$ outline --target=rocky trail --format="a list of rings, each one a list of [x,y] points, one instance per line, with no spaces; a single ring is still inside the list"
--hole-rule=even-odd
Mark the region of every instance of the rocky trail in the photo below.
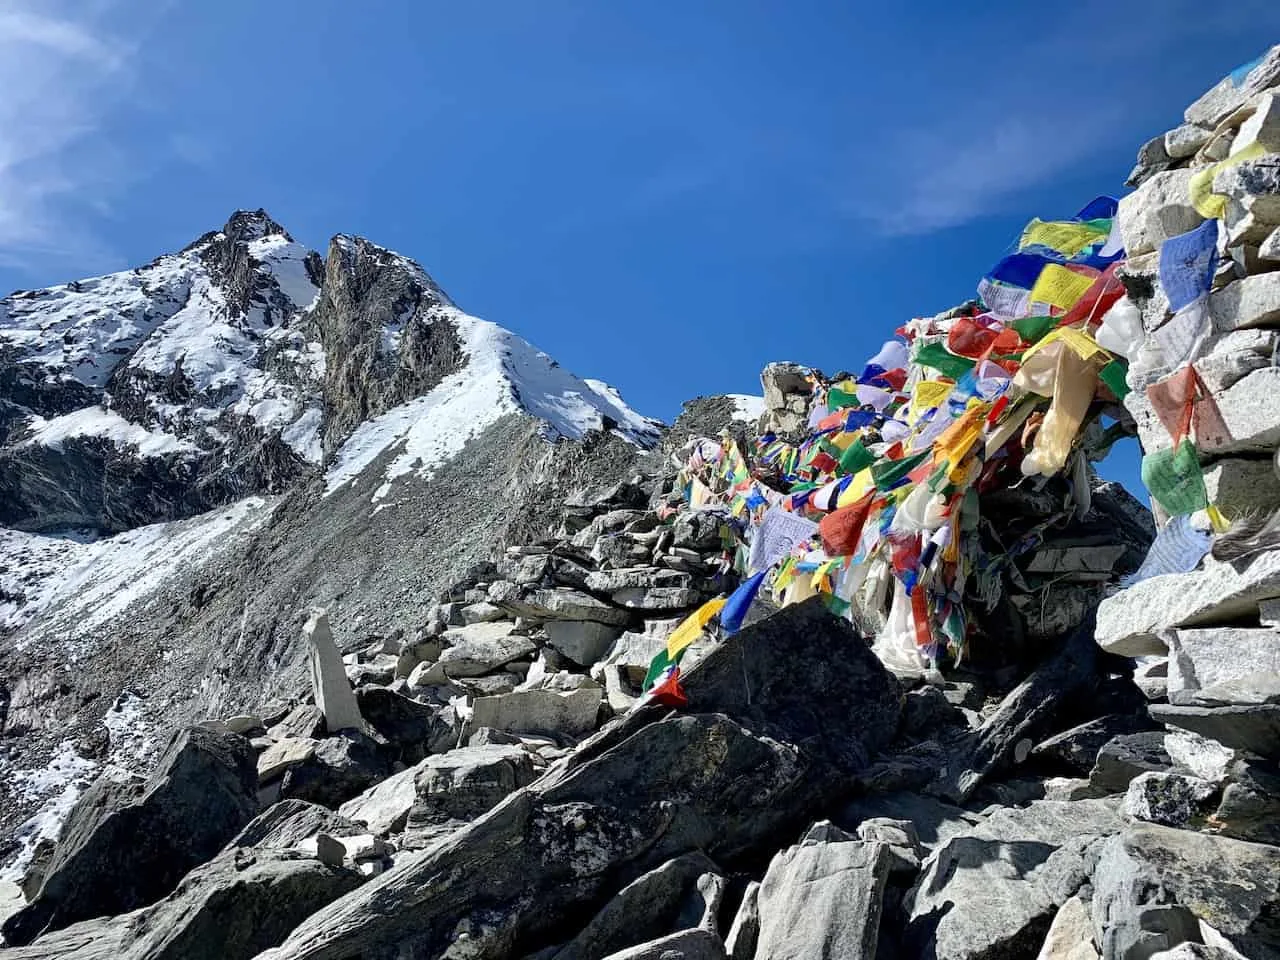
[[[1069,221],[1036,221],[979,286],[981,300],[908,323],[858,375],[773,363],[761,373],[762,397],[699,397],[670,428],[634,413],[608,385],[574,376],[509,332],[463,313],[415,263],[360,239],[336,237],[325,256],[302,249],[264,213],[239,213],[222,229],[138,271],[0,300],[0,738],[7,878],[0,889],[4,957],[80,960],[802,960],[1150,960],[1280,957],[1280,392],[1274,389],[1280,321],[1280,46],[1191,104],[1182,125],[1142,146],[1124,199],[1098,198]],[[1140,437],[1153,512],[1092,467],[1122,434]]]

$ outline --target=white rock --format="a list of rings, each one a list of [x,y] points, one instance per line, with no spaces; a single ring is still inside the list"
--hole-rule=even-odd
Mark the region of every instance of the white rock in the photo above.
[[[1260,554],[1237,566],[1207,557],[1202,569],[1186,574],[1163,575],[1143,581],[1101,601],[1098,608],[1095,636],[1102,649],[1123,656],[1166,654],[1166,647],[1158,635],[1167,628],[1229,622],[1257,617],[1259,601],[1280,597],[1280,550]]]
[[[562,654],[580,665],[588,667],[604,657],[613,643],[622,633],[621,628],[592,621],[564,621],[548,621],[545,625],[548,643]]]
[[[287,738],[274,743],[258,756],[257,763],[259,782],[264,783],[273,779],[292,766],[305,762],[313,757],[319,741],[307,738]]]
[[[471,604],[462,608],[461,615],[464,624],[486,623],[504,619],[506,615],[503,609],[485,601]]]
[[[476,698],[473,704],[473,724],[474,728],[487,727],[508,732],[521,731],[547,731],[579,736],[595,729],[602,693],[599,687],[567,691],[545,690],[523,690],[495,696]]]
[[[1254,114],[1241,125],[1232,146],[1233,154],[1259,142],[1269,152],[1280,152],[1280,98],[1272,94],[1265,94],[1258,100]]]
[[[1213,129],[1257,93],[1280,82],[1280,45],[1271,48],[1255,67],[1244,76],[1238,84],[1229,76],[1225,77],[1186,109],[1184,116],[1186,122]]]
[[[1280,444],[1280,367],[1265,367],[1254,371],[1221,392],[1212,394],[1221,414],[1229,435],[1224,441],[1213,443],[1198,439],[1197,444],[1202,457],[1244,453],[1272,454]],[[1135,389],[1124,398],[1124,405],[1134,417],[1143,451],[1148,453],[1171,448],[1172,438],[1147,399],[1145,391]]]
[[[316,608],[302,630],[307,643],[312,688],[316,705],[324,713],[328,733],[333,734],[344,729],[364,729],[356,698],[346,675],[342,658],[333,640],[326,611]]]
[[[1226,779],[1228,769],[1239,755],[1237,751],[1213,740],[1188,731],[1175,729],[1167,734],[1164,739],[1165,750],[1173,762],[1189,771],[1195,776],[1204,780],[1219,783]]]
[[[1226,458],[1215,462],[1204,470],[1204,480],[1210,502],[1216,504],[1227,516],[1234,517],[1247,512],[1271,512],[1280,506],[1280,478],[1277,477],[1271,460]]]
[[[419,764],[397,773],[375,785],[363,793],[341,805],[338,811],[341,816],[364,823],[373,834],[385,835],[403,830],[416,796],[414,779],[425,764],[425,760]]]
[[[1263,241],[1259,248],[1258,255],[1260,259],[1271,261],[1280,261],[1280,227],[1278,227]]]
[[[1170,648],[1168,698],[1171,703],[1188,705],[1217,703],[1222,699],[1214,694],[1217,689],[1230,690],[1231,699],[1245,696],[1244,702],[1259,702],[1267,695],[1262,691],[1250,701],[1247,697],[1252,679],[1265,679],[1280,674],[1280,631],[1263,628],[1220,627],[1216,628],[1172,630],[1163,635]]]
[[[1242,278],[1209,295],[1209,310],[1216,331],[1225,332],[1253,327],[1271,327],[1280,326],[1280,273],[1273,272]]]
[[[264,723],[260,717],[245,714],[233,716],[226,719],[225,723],[231,732],[242,735],[264,728]]]
[[[1120,200],[1117,217],[1127,255],[1134,256],[1156,250],[1165,239],[1188,232],[1200,224],[1204,218],[1191,206],[1189,186],[1193,171],[1182,169],[1165,171],[1152,176],[1136,190]]]
[[[5,880],[0,882],[0,923],[4,922],[10,916],[25,907],[26,901],[21,889],[17,883]]]
[[[1189,123],[1185,123],[1167,132],[1164,136],[1165,149],[1169,157],[1173,159],[1181,159],[1194,155],[1210,138],[1212,131]]]
[[[1077,895],[1066,900],[1056,913],[1036,960],[1098,960],[1100,955],[1093,942],[1092,921],[1088,905],[1082,898]]]

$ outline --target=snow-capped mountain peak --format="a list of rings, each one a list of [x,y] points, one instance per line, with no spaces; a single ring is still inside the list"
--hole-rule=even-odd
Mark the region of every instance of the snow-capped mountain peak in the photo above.
[[[544,439],[577,438],[592,430],[610,431],[643,448],[657,441],[661,424],[632,412],[614,388],[572,375],[511,331],[463,313],[417,262],[356,236],[335,236],[325,257],[303,246],[264,211],[236,211],[223,227],[143,267],[35,291],[19,291],[0,301],[0,523],[35,531],[71,527],[116,531],[191,515],[249,494],[278,492],[325,463],[329,490],[335,489],[389,450],[386,483],[411,473],[424,477],[499,417],[522,413],[538,419]],[[32,484],[34,475],[52,479],[53,494]]]

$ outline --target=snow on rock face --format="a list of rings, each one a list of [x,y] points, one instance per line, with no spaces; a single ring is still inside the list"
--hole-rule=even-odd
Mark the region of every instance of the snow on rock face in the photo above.
[[[613,387],[598,381],[580,379],[517,336],[495,324],[472,317],[452,307],[436,308],[436,322],[447,320],[460,335],[466,366],[444,378],[431,391],[360,425],[337,452],[326,475],[326,491],[331,493],[363,472],[383,452],[390,449],[397,454],[385,470],[385,483],[374,493],[375,502],[386,495],[395,479],[410,474],[426,479],[442,463],[461,451],[466,441],[506,414],[527,413],[543,422],[542,434],[545,440],[579,439],[590,430],[608,431],[646,450],[655,445],[662,425],[632,411]]]
[[[95,630],[139,601],[156,595],[168,580],[230,548],[237,539],[249,535],[269,518],[277,500],[254,496],[210,513],[180,521],[143,526],[111,537],[94,540],[84,536],[52,536],[0,529],[0,631],[15,630],[40,614],[47,636],[60,637],[70,643],[69,658],[75,661],[92,652]]]
[[[764,412],[765,407],[764,400],[762,396],[729,394],[725,397],[734,402],[735,408],[733,415],[734,420],[751,423],[755,423]]]

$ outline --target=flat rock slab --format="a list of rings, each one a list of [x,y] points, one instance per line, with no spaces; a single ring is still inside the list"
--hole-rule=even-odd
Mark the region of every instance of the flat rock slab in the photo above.
[[[1214,705],[1223,701],[1247,701],[1262,702],[1276,688],[1274,678],[1280,675],[1280,631],[1264,628],[1216,628],[1171,630],[1163,636],[1169,647],[1168,697],[1171,703],[1190,705]]]
[[[1166,725],[1185,729],[1221,743],[1228,747],[1249,751],[1271,759],[1280,759],[1280,704],[1254,704],[1216,707],[1180,706],[1169,704],[1152,704],[1149,710],[1153,719]]]
[[[598,686],[567,691],[541,689],[516,691],[495,696],[477,697],[473,704],[473,725],[477,728],[485,727],[508,732],[553,732],[579,736],[595,729],[603,691]]]
[[[824,957],[870,960],[876,955],[883,895],[890,868],[890,850],[885,843],[856,841],[813,842],[791,847],[774,857],[763,879],[758,895],[759,925],[756,956],[761,958]]]
[[[1163,655],[1168,651],[1159,634],[1167,628],[1196,626],[1257,618],[1260,601],[1280,597],[1280,551],[1271,551],[1239,564],[1221,563],[1207,557],[1202,569],[1186,574],[1169,574],[1148,579],[1103,600],[1097,608],[1096,642],[1105,650],[1122,656]]]
[[[410,811],[416,799],[415,779],[425,760],[383,780],[356,797],[342,804],[338,812],[344,817],[364,823],[374,834],[385,835],[402,830],[406,825]]]

